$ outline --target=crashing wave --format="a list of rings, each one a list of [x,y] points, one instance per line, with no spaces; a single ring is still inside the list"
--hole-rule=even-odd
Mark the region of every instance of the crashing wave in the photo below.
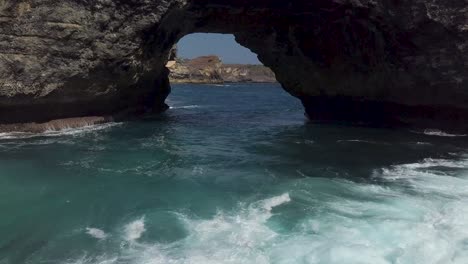
[[[201,106],[197,105],[187,105],[185,106],[171,106],[170,109],[192,109],[201,108]]]
[[[431,136],[449,137],[464,137],[468,135],[464,134],[453,134],[447,133],[443,131],[435,129],[425,129],[425,130],[421,132],[417,131],[414,131],[415,133],[428,135]]]
[[[88,227],[87,229],[86,227],[86,233],[91,236],[97,239],[105,239],[107,238],[107,234],[102,230],[97,228],[92,228]]]
[[[267,264],[272,263],[260,247],[277,238],[278,234],[265,223],[273,216],[272,210],[291,201],[290,194],[286,193],[281,195],[258,201],[247,206],[243,206],[234,214],[220,211],[212,219],[195,219],[184,214],[176,213],[178,220],[182,222],[189,235],[185,239],[168,244],[136,242],[146,230],[144,217],[131,222],[123,227],[124,234],[121,242],[133,242],[124,247],[120,247],[121,252],[116,252],[112,255],[90,256],[85,256],[71,263],[89,264],[102,263],[124,263],[139,264],[144,263],[165,264],[169,263],[180,264],[193,264],[204,263],[208,264],[231,263],[250,263]]]
[[[145,221],[144,217],[141,218],[132,222],[125,226],[124,231],[124,239],[127,241],[134,241],[139,239],[146,230],[145,225]]]
[[[101,124],[85,126],[76,128],[65,128],[57,130],[50,129],[40,133],[20,132],[8,132],[0,133],[0,140],[23,139],[35,138],[40,137],[52,137],[69,136],[73,136],[93,132],[107,129],[113,127],[121,125],[122,123],[111,122],[109,123]]]

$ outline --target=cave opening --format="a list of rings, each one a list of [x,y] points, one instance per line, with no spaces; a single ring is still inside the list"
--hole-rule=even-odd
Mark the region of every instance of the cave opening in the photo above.
[[[197,116],[197,122],[203,122],[208,115],[208,122],[223,123],[227,120],[236,120],[240,123],[246,122],[251,119],[268,120],[281,120],[281,116],[287,113],[288,117],[300,122],[303,120],[303,109],[299,101],[286,92],[277,80],[274,72],[260,61],[256,53],[237,42],[234,34],[218,33],[190,33],[179,39],[171,49],[166,67],[168,69],[171,92],[165,102],[169,107],[168,116],[177,116],[177,120],[191,120],[193,116]]]
[[[169,60],[166,65],[170,73],[169,75],[170,83],[175,84],[179,83],[192,84],[211,84],[234,83],[277,83],[276,77],[273,71],[262,64],[255,53],[238,43],[233,34],[209,33],[193,33],[184,36],[173,47],[169,55]]]

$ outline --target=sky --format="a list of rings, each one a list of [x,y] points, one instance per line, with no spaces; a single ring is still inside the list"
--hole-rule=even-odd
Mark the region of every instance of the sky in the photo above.
[[[229,34],[194,33],[186,36],[179,41],[178,45],[178,56],[182,58],[189,58],[189,59],[205,55],[218,55],[224,63],[253,64],[261,64],[257,58],[257,55],[246,48],[237,43],[233,35]]]

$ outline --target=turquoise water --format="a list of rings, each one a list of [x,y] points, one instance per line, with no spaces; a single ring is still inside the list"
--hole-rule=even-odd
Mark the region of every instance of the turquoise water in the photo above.
[[[136,263],[140,264],[173,263],[372,263],[426,264],[431,263],[468,263],[468,139],[462,135],[451,135],[438,131],[411,131],[311,124],[304,119],[301,104],[275,85],[234,85],[228,86],[176,85],[168,101],[172,108],[164,115],[136,122],[116,123],[38,135],[22,134],[0,134],[0,264],[37,263]]]

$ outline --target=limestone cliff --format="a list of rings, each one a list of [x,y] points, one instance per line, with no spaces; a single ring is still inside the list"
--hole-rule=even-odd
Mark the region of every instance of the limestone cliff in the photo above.
[[[224,83],[271,83],[276,81],[274,73],[266,67],[261,65],[226,64],[221,61],[219,57],[212,55],[214,56],[204,56],[193,59],[179,59],[168,62],[167,66],[170,71],[170,75],[169,76],[171,83]]]
[[[224,82],[229,83],[240,83],[244,82],[249,83],[273,83],[277,82],[275,75],[270,69],[262,65],[254,65],[232,64],[225,64],[221,69],[220,73]]]
[[[170,71],[169,79],[173,83],[223,83],[223,80],[220,74],[220,70],[223,64],[220,59],[216,56],[203,56],[190,60],[186,60],[178,59],[175,61],[169,61],[167,65],[166,65]]]
[[[394,124],[468,131],[468,4],[462,0],[172,0],[0,0],[0,123],[40,121],[71,117],[112,115],[116,113],[137,114],[166,109],[165,100],[170,91],[166,66],[172,46],[185,35],[196,32],[231,33],[239,43],[257,53],[261,62],[274,71],[278,80],[289,93],[301,99],[310,119],[326,121],[346,121],[375,124]]]

